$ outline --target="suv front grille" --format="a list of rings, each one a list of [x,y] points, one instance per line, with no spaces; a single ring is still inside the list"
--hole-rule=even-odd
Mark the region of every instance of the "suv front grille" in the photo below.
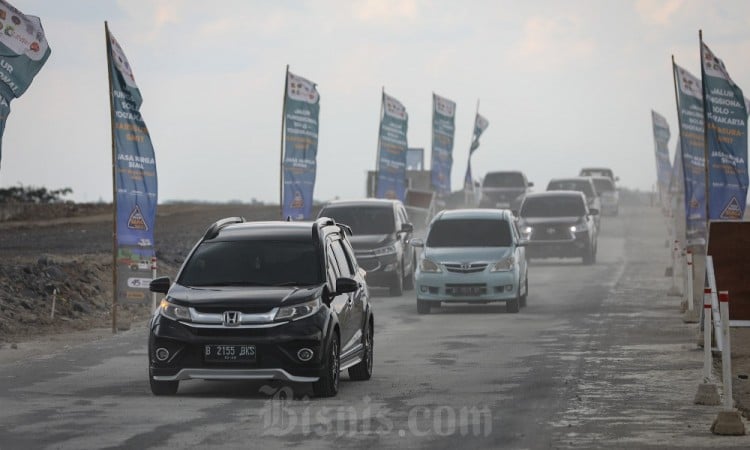
[[[451,263],[445,263],[444,265],[449,272],[460,273],[476,273],[481,272],[485,270],[488,264],[486,263],[471,263],[467,264]]]
[[[534,227],[532,239],[541,241],[550,240],[570,240],[573,238],[570,231],[570,225],[545,225]]]
[[[204,314],[222,314],[226,311],[236,311],[240,312],[244,314],[260,314],[267,313],[273,309],[272,307],[264,306],[251,306],[235,307],[213,306],[195,306],[194,309],[198,312]]]

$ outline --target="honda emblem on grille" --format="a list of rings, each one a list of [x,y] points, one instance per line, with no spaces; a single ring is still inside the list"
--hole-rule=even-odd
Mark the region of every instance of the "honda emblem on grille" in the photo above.
[[[225,326],[238,326],[241,321],[241,313],[238,311],[225,311],[223,315],[223,322]]]

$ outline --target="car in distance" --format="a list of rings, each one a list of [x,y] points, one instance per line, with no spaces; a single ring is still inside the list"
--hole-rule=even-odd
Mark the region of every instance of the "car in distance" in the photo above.
[[[579,176],[602,176],[610,178],[614,182],[619,181],[619,177],[615,177],[612,169],[604,167],[584,167],[579,171]]]
[[[590,176],[580,176],[582,177],[557,178],[550,180],[547,186],[547,191],[562,190],[580,191],[584,193],[589,208],[599,211],[601,210],[601,202],[594,183]],[[598,225],[600,224],[599,215],[595,215],[595,219]]]
[[[584,264],[592,264],[596,261],[597,245],[597,224],[594,218],[598,211],[589,208],[583,193],[579,191],[546,191],[548,192],[530,194],[525,197],[518,215],[518,228],[522,237],[527,240],[526,252],[529,259],[554,257],[563,258],[581,257]]]
[[[479,207],[517,210],[524,196],[529,192],[533,186],[533,182],[528,181],[526,175],[520,171],[493,171],[487,173],[483,178],[480,192]]]
[[[615,186],[614,182],[611,178],[602,176],[598,176],[594,177],[591,177],[600,199],[601,209],[601,215],[611,215],[616,216],[619,212],[619,193]]]
[[[373,358],[373,318],[367,285],[358,267],[347,237],[347,228],[326,217],[312,222],[246,222],[241,218],[227,218],[212,224],[191,251],[172,284],[168,277],[155,278],[150,284],[150,291],[165,294],[150,322],[148,348],[150,388],[155,395],[171,395],[177,392],[180,381],[192,379],[221,380],[276,380],[311,383],[316,396],[334,396],[338,393],[340,371],[347,369],[352,380],[367,380],[371,377]]]
[[[486,209],[441,210],[432,220],[425,240],[415,239],[413,245],[422,249],[415,278],[416,282],[417,311],[421,314],[429,313],[432,307],[440,306],[442,302],[477,303],[504,302],[508,312],[516,313],[526,302],[528,294],[528,267],[526,261],[524,244],[515,226],[515,220],[510,210]]]
[[[348,225],[354,233],[350,238],[359,266],[365,270],[369,286],[388,287],[390,296],[401,296],[404,290],[413,290],[413,279],[416,257],[416,253],[410,242],[413,234],[414,228],[401,201],[397,200],[368,198],[356,200],[338,200],[328,203],[321,209],[319,216],[332,217],[336,222]]]

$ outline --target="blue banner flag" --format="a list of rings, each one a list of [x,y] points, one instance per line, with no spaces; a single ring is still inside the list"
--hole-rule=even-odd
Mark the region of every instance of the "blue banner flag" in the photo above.
[[[158,192],[155,156],[149,131],[140,112],[142,97],[134,78],[133,71],[123,50],[106,25],[112,122],[113,154],[113,167],[116,213],[115,234],[117,251],[116,255],[117,301],[142,302],[148,300],[148,285],[152,277],[151,261],[154,256],[154,231]]]
[[[480,143],[479,139],[483,132],[488,127],[489,123],[488,120],[477,112],[476,114],[474,127],[467,164],[467,168],[464,180],[464,186],[466,190],[473,190],[473,177],[471,169],[471,157],[475,151],[479,148]]]
[[[312,218],[313,193],[316,179],[319,121],[320,97],[315,83],[287,71],[286,90],[284,105],[284,143],[282,191],[282,219],[290,218],[294,220],[307,220]]]
[[[4,0],[0,0],[0,54],[0,158],[2,151],[1,142],[7,118],[10,112],[10,103],[12,99],[20,97],[29,87],[33,79],[52,53],[47,41],[39,17],[24,14]]]
[[[456,103],[433,93],[432,138],[431,169],[431,184],[438,195],[445,195],[450,193],[451,189],[451,181],[450,179],[453,159],[452,154],[454,140],[455,126],[455,115]]]
[[[709,171],[708,176],[708,220],[742,220],[745,209],[748,184],[747,161],[747,120],[748,114],[742,90],[732,80],[727,71],[724,63],[701,41],[701,60],[704,102],[705,106],[705,130],[707,162]]]
[[[383,92],[382,99],[381,117],[378,142],[378,162],[377,173],[376,198],[384,198],[404,200],[406,188],[406,166],[407,142],[408,116],[405,108],[401,102]]]
[[[672,168],[669,158],[668,143],[670,136],[670,132],[668,124],[665,118],[658,113],[652,110],[652,120],[655,145],[655,153],[657,173],[657,184],[662,207],[667,210],[669,205],[668,198],[668,192]]]
[[[689,72],[674,63],[674,78],[676,89],[677,109],[680,127],[679,131],[678,148],[681,154],[681,161],[684,186],[684,202],[686,225],[686,240],[689,245],[705,245],[706,241],[705,171],[704,120],[703,101],[701,81]]]

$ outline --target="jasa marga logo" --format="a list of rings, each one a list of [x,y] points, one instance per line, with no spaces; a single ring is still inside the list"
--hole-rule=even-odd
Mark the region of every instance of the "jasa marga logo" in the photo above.
[[[742,219],[742,211],[738,201],[736,197],[732,197],[731,199],[725,207],[720,215],[720,219],[731,220],[738,220]]]

